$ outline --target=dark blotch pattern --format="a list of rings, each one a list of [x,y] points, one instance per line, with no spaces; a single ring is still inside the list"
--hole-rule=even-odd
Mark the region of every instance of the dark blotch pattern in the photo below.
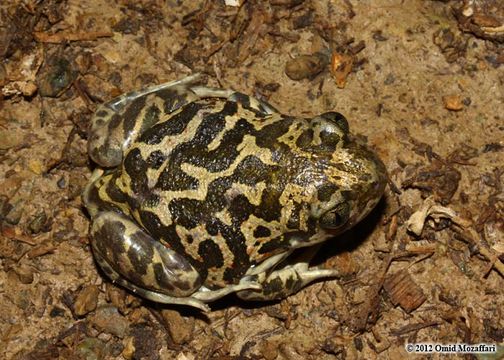
[[[122,241],[125,229],[125,226],[120,222],[113,222],[106,225],[108,226],[103,226],[96,230],[92,235],[94,239],[94,243],[96,247],[105,258],[107,257],[104,255],[110,254],[113,258],[111,263],[117,263],[118,259],[118,256],[125,252]]]
[[[147,267],[153,260],[153,251],[150,245],[150,238],[144,233],[139,231],[132,234],[131,239],[135,246],[131,246],[128,250],[127,254],[130,261],[136,273],[140,275],[145,275],[147,272]]]
[[[152,265],[157,284],[159,285],[160,289],[163,289],[168,291],[176,289],[175,288],[175,284],[172,277],[171,279],[166,276],[166,273],[163,268],[163,265],[159,263],[155,263]],[[187,284],[186,286],[185,284],[184,288],[188,288]],[[180,281],[178,285],[179,287],[181,282]]]
[[[121,203],[125,203],[127,200],[127,194],[123,193],[116,185],[115,187],[115,182],[111,181],[106,184],[106,192],[110,199],[115,202]],[[114,180],[116,180],[115,177]]]
[[[188,255],[185,250],[185,245],[180,238],[177,233],[174,225],[166,226],[163,225],[155,214],[149,211],[141,211],[140,216],[141,222],[144,228],[147,229],[152,237],[161,241],[167,244],[169,248],[188,261],[198,272],[203,282],[206,278],[208,273],[202,262],[201,262]]]
[[[156,184],[155,188],[168,191],[175,191],[190,190],[197,189],[199,185],[199,181],[195,178],[189,175],[173,162],[170,162],[160,175]]]
[[[211,239],[203,240],[199,245],[198,250],[198,254],[202,257],[205,267],[210,268],[214,267],[219,268],[224,265],[224,259],[218,245]]]
[[[341,140],[340,136],[336,133],[324,131],[321,131],[320,135],[321,141],[320,150],[331,151],[335,151],[336,147]]]
[[[184,107],[184,111],[174,114],[169,120],[157,124],[148,129],[147,128],[138,140],[147,144],[158,144],[167,136],[171,136],[179,134],[185,129],[190,121],[194,118],[197,113],[208,106],[206,103],[190,103]]]
[[[148,129],[150,129],[152,126],[160,121],[160,117],[161,113],[160,109],[154,104],[152,104],[147,110],[144,116],[139,132],[140,135]]]
[[[271,253],[272,254],[281,252],[281,250],[287,249],[290,245],[288,241],[285,237],[286,236],[280,236],[278,237],[270,240],[270,241],[263,243],[261,247],[258,249],[258,253],[261,254],[267,254]]]
[[[160,150],[156,150],[149,155],[146,161],[148,167],[154,169],[159,169],[166,159],[166,157]]]
[[[155,94],[163,100],[164,104],[164,113],[168,114],[172,112],[177,110],[183,106],[187,104],[187,97],[179,92],[173,89],[164,89],[156,92]]]
[[[306,129],[306,130],[302,132],[298,138],[297,137],[296,144],[300,149],[305,149],[311,146],[313,138],[314,133],[312,129]]]
[[[253,235],[257,238],[268,237],[271,235],[271,231],[268,228],[261,225],[259,225],[254,231]]]
[[[273,109],[272,105],[265,103],[267,102],[260,101],[256,110],[256,108],[252,108],[250,98],[249,96],[242,93],[236,92],[231,96],[231,100],[233,100],[240,104],[241,104],[242,108],[252,112],[254,113],[256,117],[261,118],[263,118],[268,115],[268,110],[267,112],[264,106],[264,105],[268,106]]]
[[[88,199],[85,201],[92,204],[96,204],[96,205],[100,210],[101,211],[105,211],[109,210],[114,212],[121,213],[121,209],[111,202],[109,201],[105,201],[99,197],[98,190],[100,189],[96,187],[92,187],[89,192],[88,195]],[[109,189],[107,189],[107,192],[109,192]],[[114,192],[111,189],[110,192]]]
[[[133,129],[137,121],[139,115],[145,106],[146,98],[144,97],[139,97],[134,100],[121,112],[122,114],[121,118],[123,121],[123,128],[126,139],[128,133]],[[114,129],[117,126],[113,126]]]
[[[325,202],[329,201],[331,197],[338,189],[338,188],[335,184],[328,182],[318,187],[317,192],[318,201],[319,200]]]
[[[143,160],[139,149],[135,148],[128,152],[124,160],[123,165],[125,171],[127,172],[131,179],[131,188],[134,194],[135,201],[141,200],[149,192],[148,185],[147,170],[149,166],[147,162]],[[131,206],[134,203],[130,203]]]
[[[108,115],[108,111],[106,110],[100,110],[95,113],[95,117],[102,118],[106,117]]]

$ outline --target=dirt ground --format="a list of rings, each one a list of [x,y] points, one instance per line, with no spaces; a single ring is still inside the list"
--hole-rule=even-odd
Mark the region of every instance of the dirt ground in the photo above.
[[[497,343],[499,354],[477,356],[478,360],[504,358],[504,198],[503,194],[504,152],[504,1],[294,0],[247,1],[241,7],[225,5],[223,1],[127,0],[19,0],[0,3],[0,267],[0,358],[15,359],[400,359],[407,357],[406,343]],[[189,308],[158,305],[144,301],[111,284],[95,266],[88,242],[89,219],[79,197],[94,167],[86,153],[87,127],[96,105],[126,91],[180,78],[195,72],[206,73],[209,85],[230,88],[267,100],[283,113],[308,117],[328,111],[341,111],[349,120],[350,128],[381,156],[389,171],[390,183],[378,208],[352,231],[328,243],[318,261],[345,274],[339,279],[319,282],[282,301],[273,303],[244,303],[232,295],[216,303],[208,314]]]

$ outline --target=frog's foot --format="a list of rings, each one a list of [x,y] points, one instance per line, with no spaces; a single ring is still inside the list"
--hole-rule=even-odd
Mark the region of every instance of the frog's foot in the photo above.
[[[93,251],[98,264],[109,277],[121,285],[144,297],[161,303],[180,304],[185,304],[201,308],[206,308],[199,300],[190,298],[193,293],[201,287],[201,277],[194,267],[183,257],[154,239],[136,224],[125,216],[111,211],[98,213],[93,220],[90,232]]]
[[[205,302],[211,302],[221,298],[229,294],[242,291],[258,290],[262,290],[262,285],[258,283],[254,282],[245,282],[234,285],[229,285],[223,288],[215,290],[210,290],[204,287],[199,290],[190,296],[196,299]]]
[[[301,262],[293,265],[289,265],[274,271],[269,274],[264,272],[256,275],[244,277],[240,283],[257,282],[262,285],[262,291],[243,291],[236,293],[239,297],[245,300],[264,301],[281,299],[295,293],[313,281],[330,277],[338,277],[342,275],[337,269],[324,269],[316,267],[309,267],[309,263]]]

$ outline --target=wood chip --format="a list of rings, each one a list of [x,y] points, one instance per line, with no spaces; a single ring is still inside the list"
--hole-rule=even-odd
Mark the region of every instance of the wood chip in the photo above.
[[[48,242],[35,247],[31,250],[27,252],[26,256],[30,259],[45,255],[51,253],[53,253],[56,248],[53,244]]]
[[[410,313],[425,302],[426,298],[422,290],[413,280],[410,275],[406,270],[402,270],[387,277],[383,285],[384,289],[388,294],[393,304],[401,306],[407,313]]]
[[[353,67],[353,57],[348,55],[334,52],[331,59],[331,67],[330,69],[335,81],[338,88],[344,88],[346,84],[346,80],[348,76],[351,72]]]

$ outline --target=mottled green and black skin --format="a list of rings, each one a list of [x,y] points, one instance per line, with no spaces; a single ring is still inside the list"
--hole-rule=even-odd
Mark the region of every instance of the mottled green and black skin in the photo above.
[[[314,246],[350,228],[367,215],[381,197],[386,181],[386,170],[375,154],[351,138],[346,119],[339,113],[329,112],[310,119],[297,118],[280,114],[270,105],[240,93],[193,85],[196,76],[184,80],[130,93],[101,106],[95,114],[90,134],[89,153],[93,160],[108,170],[96,172],[82,197],[93,219],[91,231],[93,249],[98,263],[112,279],[145,297],[160,302],[185,304],[207,309],[204,304],[232,292],[245,299],[275,299],[289,295],[315,279],[336,275],[338,271],[309,268],[307,263],[282,265],[294,249]]]

